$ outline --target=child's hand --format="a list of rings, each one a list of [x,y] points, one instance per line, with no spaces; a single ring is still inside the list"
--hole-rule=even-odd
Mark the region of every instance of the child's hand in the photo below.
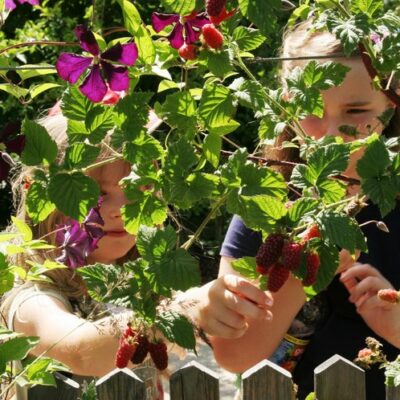
[[[209,335],[232,339],[241,337],[246,331],[248,327],[247,319],[272,319],[272,314],[269,309],[272,304],[272,298],[270,294],[262,291],[251,282],[243,278],[233,274],[226,274],[213,281],[210,282],[202,287],[189,290],[185,295],[187,301],[193,301],[194,306],[192,309],[191,316],[202,329]]]
[[[353,257],[348,250],[342,249],[339,254],[339,266],[337,270],[337,273],[341,273],[352,267],[356,262],[358,258],[360,255],[360,251],[356,249],[356,253]]]
[[[372,330],[377,334],[396,346],[400,348],[400,308],[399,304],[390,303],[380,299],[377,295],[378,291],[382,289],[389,289],[393,288],[390,282],[375,268],[368,264],[363,264],[357,263],[342,273],[340,278],[350,294],[349,301],[355,304],[357,311]]]

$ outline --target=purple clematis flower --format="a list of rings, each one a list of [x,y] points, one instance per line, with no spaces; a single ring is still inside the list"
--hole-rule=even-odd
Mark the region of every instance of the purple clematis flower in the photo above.
[[[72,270],[85,265],[88,255],[94,251],[97,247],[98,242],[105,234],[99,225],[104,225],[104,222],[100,214],[99,210],[102,200],[100,199],[97,207],[92,208],[81,226],[76,220],[70,219],[66,224],[57,226],[57,230],[55,241],[57,246],[59,246],[62,250],[61,256],[60,256],[55,260],[67,266]]]
[[[166,27],[170,25],[174,25],[174,27],[168,38],[170,43],[173,48],[178,49],[185,43],[188,44],[192,44],[198,40],[201,32],[201,28],[206,24],[211,23],[204,12],[199,14],[195,11],[187,16],[181,16],[177,14],[166,14],[154,12],[151,17],[152,21],[152,26],[157,33],[161,31]]]
[[[39,0],[5,0],[5,9],[8,10],[12,11],[13,10],[19,5],[23,4],[24,3],[28,3],[32,5],[37,5],[39,4]]]
[[[78,25],[75,29],[75,33],[80,43],[82,49],[92,54],[92,58],[69,53],[61,53],[56,63],[56,68],[60,77],[74,85],[88,68],[90,71],[79,88],[86,97],[93,102],[101,102],[109,88],[114,91],[121,91],[128,90],[129,86],[129,79],[127,66],[133,66],[138,56],[138,50],[135,43],[117,44],[101,53],[93,32],[89,30],[83,25]],[[114,62],[121,65],[115,65],[110,62]]]
[[[19,155],[22,153],[25,143],[25,135],[17,135],[21,128],[21,122],[9,122],[4,128],[0,134],[0,143],[2,143],[5,149],[5,152],[0,151],[0,181],[6,180],[11,167],[10,163],[6,161],[10,158],[9,153],[15,153]]]

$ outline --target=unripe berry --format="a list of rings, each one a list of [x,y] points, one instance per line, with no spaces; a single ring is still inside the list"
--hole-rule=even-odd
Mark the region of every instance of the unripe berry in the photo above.
[[[221,48],[222,44],[223,44],[224,38],[221,32],[212,24],[207,24],[202,27],[202,31],[203,37],[205,42],[210,48],[217,49]]]
[[[191,44],[184,43],[178,50],[180,57],[186,60],[192,60],[196,59],[197,55],[197,48],[195,45]]]

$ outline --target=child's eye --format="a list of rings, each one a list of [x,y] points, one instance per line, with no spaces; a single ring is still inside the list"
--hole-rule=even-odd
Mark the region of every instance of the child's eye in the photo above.
[[[347,110],[347,113],[352,114],[359,114],[368,112],[371,110],[363,109],[351,109]]]

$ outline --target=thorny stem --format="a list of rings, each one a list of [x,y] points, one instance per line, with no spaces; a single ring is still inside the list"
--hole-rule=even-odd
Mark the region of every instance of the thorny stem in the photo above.
[[[208,214],[199,226],[195,232],[181,247],[182,249],[187,250],[190,248],[193,243],[197,240],[208,223],[215,215],[218,210],[225,202],[228,196],[229,192],[227,192],[216,202]]]

